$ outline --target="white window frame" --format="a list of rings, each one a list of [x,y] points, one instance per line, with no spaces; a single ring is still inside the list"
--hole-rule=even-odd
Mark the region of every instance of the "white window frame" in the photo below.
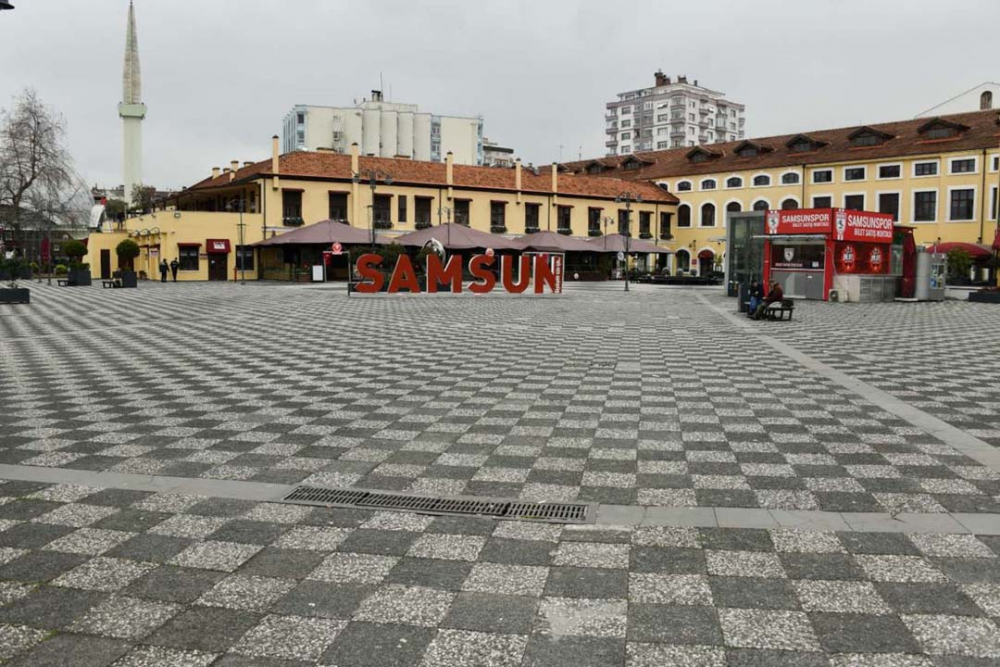
[[[947,209],[946,222],[953,222],[962,223],[975,222],[977,219],[977,205],[979,204],[978,187],[974,185],[967,185],[965,186],[949,186],[947,189]],[[951,218],[951,200],[952,192],[960,190],[973,190],[972,217],[968,219],[960,219],[956,220]],[[972,173],[970,172],[962,172],[965,173]]]
[[[680,229],[693,229],[697,226],[694,223],[692,205],[688,202],[683,202],[678,205],[677,210],[677,223],[676,227]],[[688,220],[689,224],[686,226],[680,226],[679,223],[680,216],[679,215],[681,207],[687,207],[689,214]]]
[[[901,180],[903,176],[903,166],[901,162],[896,162],[892,163],[880,163],[875,165],[875,179],[883,181],[890,180]],[[881,177],[880,172],[883,167],[893,167],[891,166],[899,167],[899,176],[893,177]]]
[[[993,198],[998,196],[998,186],[993,184],[990,188],[990,195],[985,203],[986,209],[987,220],[997,220],[997,215],[993,211],[992,206]],[[1000,202],[998,202],[997,212],[1000,212]]]
[[[750,188],[758,188],[773,187],[773,177],[769,174],[765,172],[760,172],[753,174],[749,180]],[[769,179],[767,185],[755,185],[754,180],[759,176],[764,176]]]
[[[698,191],[713,191],[718,190],[718,179],[712,176],[708,176],[701,179],[698,184],[699,186]],[[714,181],[716,187],[712,188],[704,188],[703,185],[705,181]]]
[[[863,191],[858,192],[848,192],[842,193],[841,198],[841,207],[847,209],[846,198],[850,196],[862,196],[864,199],[864,204],[860,210],[868,210],[864,207],[866,207],[868,203],[867,196],[867,192]],[[857,209],[851,209],[854,210],[859,210]]]
[[[899,207],[897,223],[903,221],[903,205],[904,203],[902,190],[881,190],[874,193],[875,197],[875,210],[878,210],[880,196],[884,194],[894,194],[898,195],[898,199]],[[894,179],[882,179],[885,180],[896,180]]]
[[[799,171],[793,170],[787,170],[779,174],[778,185],[789,186],[798,186],[802,184],[802,175]],[[788,174],[792,174],[796,175],[800,179],[795,183],[789,184],[783,182],[783,177]]]
[[[790,199],[796,202],[796,207],[802,209],[802,203],[797,196],[793,195],[781,196],[778,204],[779,210],[784,202],[785,201]]]
[[[931,160],[917,160],[912,163],[911,174],[911,178],[918,179],[933,178],[937,178],[941,176],[941,167],[939,159],[933,159]],[[933,163],[937,165],[936,173],[932,175],[916,175],[916,168],[918,164],[926,164],[928,163]]]
[[[972,155],[974,156],[961,156],[948,158],[948,175],[964,176],[978,174],[979,172],[979,165],[978,156]],[[973,171],[967,172],[961,172],[955,173],[953,170],[953,164],[957,161],[966,161],[971,159],[974,163],[974,167]]]
[[[923,188],[911,190],[909,218],[910,224],[937,224],[940,216],[940,208],[941,204],[939,188]],[[916,199],[917,193],[926,193],[931,192],[936,193],[936,198],[935,215],[933,220],[925,221],[915,221]]]
[[[730,203],[735,203],[739,204],[741,209],[740,213],[744,213],[747,209],[744,208],[743,202],[738,199],[733,198],[726,201],[725,204],[721,210],[723,217],[723,226],[725,226],[725,217],[728,213],[727,209]]]
[[[832,168],[821,168],[819,169],[813,169],[810,173],[810,183],[822,185],[831,184],[835,182],[835,170]],[[830,181],[822,181],[818,182],[815,180],[816,174],[822,172],[829,172],[831,177]]]
[[[989,172],[994,173],[998,172],[997,164],[1000,159],[1000,154],[988,154],[989,166]]]
[[[692,181],[688,179],[683,179],[676,182],[675,192],[680,192],[684,191],[689,192],[693,192],[694,190]],[[681,190],[680,185],[683,183],[688,183],[691,187],[687,190]]]
[[[835,193],[817,193],[811,195],[810,204],[810,208],[818,208],[815,204],[815,198],[820,197],[828,197],[830,200],[830,204],[829,208],[834,208],[836,196]]]
[[[862,182],[868,180],[867,176],[868,174],[868,165],[847,165],[842,168],[842,182],[847,183],[851,183]],[[864,176],[859,179],[847,179],[847,171],[850,169],[862,169]]]
[[[745,179],[738,174],[733,173],[726,176],[723,180],[723,189],[740,189],[745,187]],[[737,178],[741,181],[739,186],[730,186],[726,184],[730,178]]]
[[[719,220],[720,210],[718,204],[712,199],[706,199],[698,204],[697,208],[698,216],[697,225],[692,225],[692,229],[696,228],[701,229],[711,229],[719,227]],[[715,210],[713,224],[710,226],[704,226],[701,224],[702,220],[702,207],[707,204],[712,204]],[[724,216],[724,210],[723,212],[723,218]]]
[[[752,201],[749,209],[746,209],[751,212],[755,210],[754,206],[760,202],[764,202],[767,206],[767,210],[771,210],[771,204],[768,198],[762,197],[757,197]]]

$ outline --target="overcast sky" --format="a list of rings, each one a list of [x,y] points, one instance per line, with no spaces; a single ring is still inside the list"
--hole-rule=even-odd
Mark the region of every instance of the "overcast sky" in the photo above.
[[[268,157],[271,134],[280,134],[282,117],[295,104],[348,105],[378,87],[381,73],[387,96],[437,114],[484,115],[487,138],[513,147],[524,160],[538,163],[604,155],[604,104],[623,91],[651,85],[656,68],[672,76],[682,73],[747,105],[747,132],[755,136],[908,118],[985,80],[999,81],[1000,2],[989,0],[950,2],[911,0],[822,1],[780,0],[682,2],[530,0],[519,1],[161,0],[136,0],[146,119],[144,123],[144,181],[162,188],[188,185],[206,176],[212,166]],[[0,105],[8,106],[13,95],[28,85],[67,119],[69,145],[81,173],[90,183],[121,184],[121,129],[115,105],[120,101],[127,0],[12,0],[17,9],[0,13]]]

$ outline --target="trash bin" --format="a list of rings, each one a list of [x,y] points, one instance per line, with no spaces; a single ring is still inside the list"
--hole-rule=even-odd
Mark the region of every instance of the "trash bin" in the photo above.
[[[740,282],[738,289],[737,297],[738,301],[738,313],[746,313],[748,309],[750,297],[749,296],[749,286]]]

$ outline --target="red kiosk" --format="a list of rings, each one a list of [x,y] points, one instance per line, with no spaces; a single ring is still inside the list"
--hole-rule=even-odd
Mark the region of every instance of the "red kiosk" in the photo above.
[[[763,275],[765,282],[777,279],[787,297],[830,300],[833,293],[838,301],[869,301],[890,300],[896,296],[898,278],[903,274],[903,244],[893,246],[894,232],[912,233],[910,229],[895,227],[892,214],[842,209],[767,210],[765,220],[764,267]]]

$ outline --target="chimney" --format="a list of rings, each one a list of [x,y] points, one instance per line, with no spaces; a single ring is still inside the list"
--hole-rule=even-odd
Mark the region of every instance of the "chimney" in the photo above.
[[[357,142],[351,144],[350,154],[351,156],[351,169],[352,175],[360,172],[359,163],[359,148]]]
[[[272,148],[271,171],[274,176],[272,184],[272,190],[278,190],[280,186],[280,180],[278,175],[280,171],[279,148],[279,139],[278,135],[273,135],[272,140]]]
[[[696,78],[693,82],[693,85],[697,87],[698,85],[698,81]]]
[[[446,182],[448,186],[452,186],[454,184],[453,175],[453,153],[449,150],[446,155]]]
[[[232,160],[230,163],[230,180],[235,180],[235,174],[239,168],[239,160]]]
[[[214,179],[219,177],[221,171],[219,167],[213,167],[212,170],[212,178]]]
[[[552,190],[553,194],[558,193],[558,164],[554,162],[552,164]]]
[[[993,93],[990,91],[984,91],[980,97],[980,110],[987,110],[992,109],[993,105]]]
[[[515,188],[517,192],[517,203],[521,204],[522,177],[522,170],[521,159],[517,158],[515,161]]]
[[[246,168],[252,166],[254,163],[251,161],[244,161],[243,163],[243,167]]]
[[[668,85],[669,81],[665,75],[663,74],[662,70],[659,70],[654,73],[655,85],[656,87],[660,87]]]
[[[686,84],[688,83],[686,75],[679,75],[678,78],[678,83],[682,84]]]

